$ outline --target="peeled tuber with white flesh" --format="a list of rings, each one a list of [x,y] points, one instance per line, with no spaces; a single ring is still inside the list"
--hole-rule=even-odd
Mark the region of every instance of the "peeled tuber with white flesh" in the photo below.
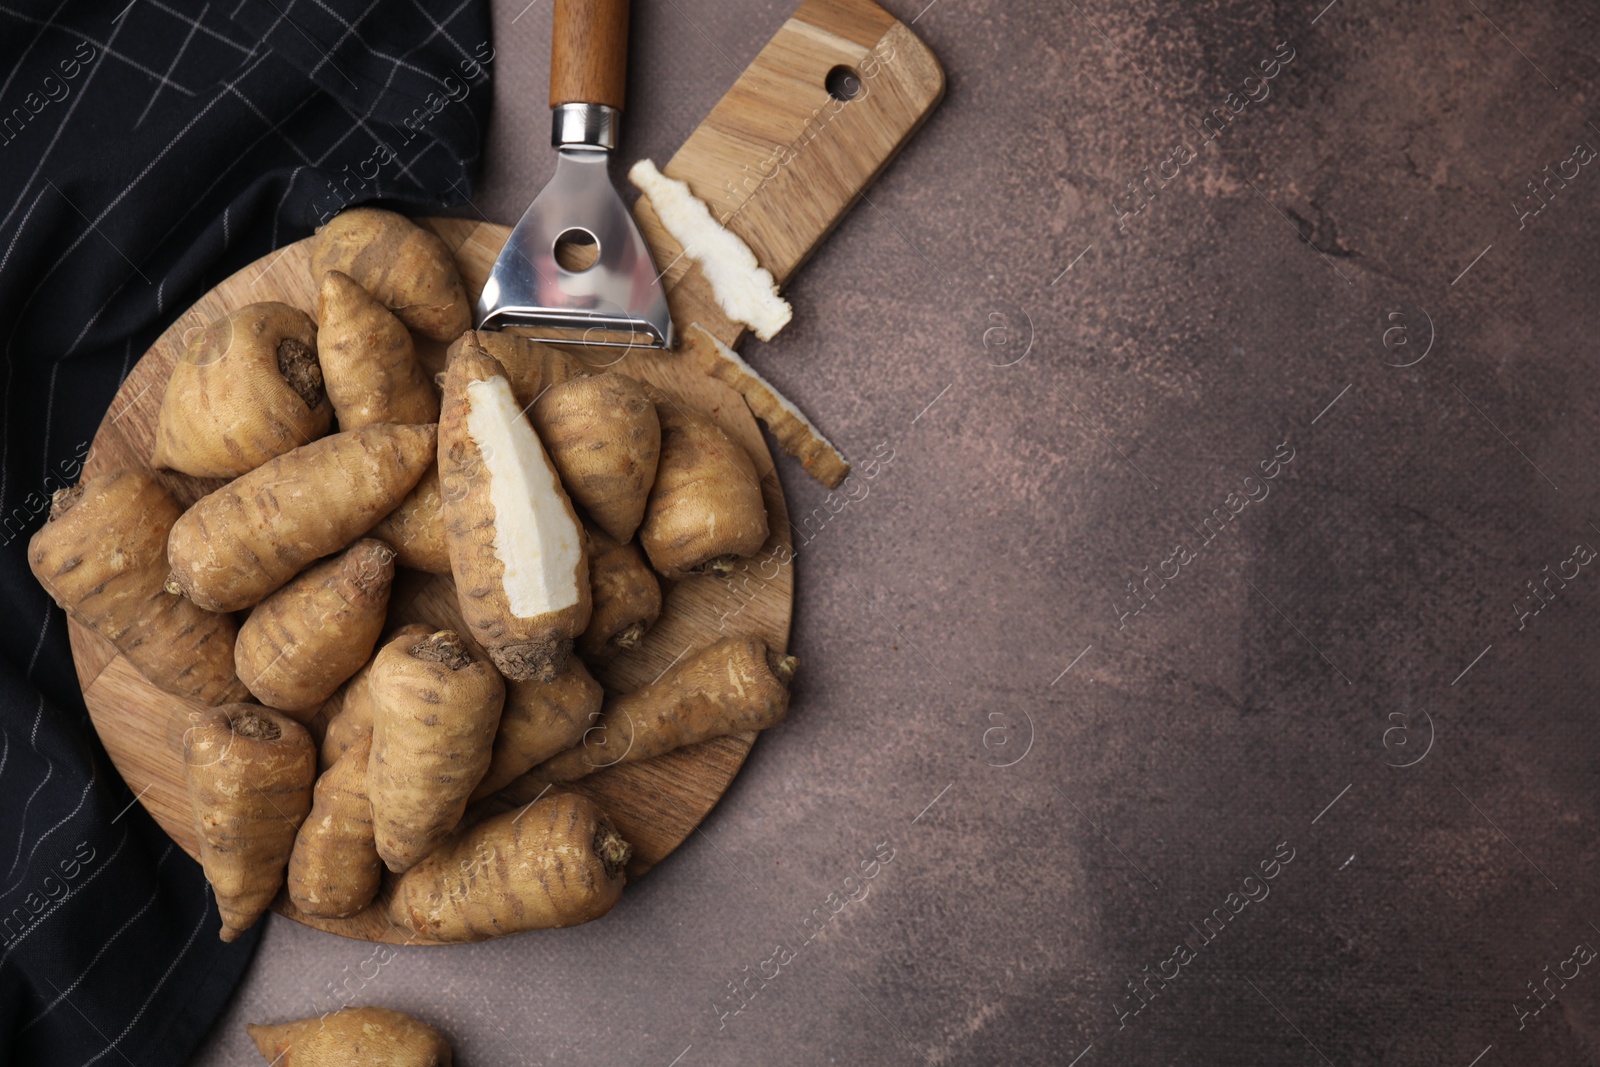
[[[687,183],[663,175],[649,159],[638,160],[627,173],[630,180],[647,198],[661,224],[700,267],[720,308],[730,319],[747,325],[762,341],[768,341],[792,319],[792,307],[779,296],[773,274],[761,267],[751,248],[737,235],[713,218],[706,204],[692,193]]]
[[[439,442],[439,463],[446,537],[460,611],[473,638],[487,650],[496,667],[509,679],[554,678],[590,619],[591,597],[583,530],[548,455],[517,400],[501,365],[469,336],[452,349],[446,374]]]

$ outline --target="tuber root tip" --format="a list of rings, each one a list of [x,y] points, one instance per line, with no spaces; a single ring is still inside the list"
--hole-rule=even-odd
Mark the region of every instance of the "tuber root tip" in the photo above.
[[[237,714],[232,720],[232,729],[236,735],[255,740],[272,741],[279,739],[282,732],[279,724],[257,711],[248,709]]]
[[[352,585],[361,593],[370,593],[375,590],[387,588],[393,581],[394,571],[391,565],[397,556],[396,550],[383,541],[369,537],[352,548],[347,558],[346,574],[353,570]]]
[[[452,671],[458,671],[467,667],[473,662],[462,638],[453,631],[443,630],[434,633],[422,639],[412,647],[409,654],[414,658],[440,664]]]
[[[534,680],[548,682],[555,680],[571,653],[572,643],[569,639],[556,642],[545,641],[503,646],[489,650],[492,662],[504,677],[513,681]]]
[[[58,490],[52,494],[50,511],[48,517],[50,521],[54,521],[71,509],[81,498],[83,491],[83,486],[81,482],[76,485]]]
[[[597,824],[594,842],[594,851],[603,861],[608,875],[614,876],[625,868],[633,853],[632,847],[613,826],[606,822]]]
[[[610,644],[621,650],[628,650],[637,647],[642,639],[646,629],[645,623],[641,620],[634,622],[617,633],[610,640]]]
[[[183,596],[183,588],[175,574],[169,574],[163,586],[164,591],[170,594]]]
[[[309,409],[313,409],[323,402],[324,379],[316,353],[307,345],[295,338],[284,338],[278,345],[276,352],[279,373]]]
[[[767,656],[769,667],[780,682],[786,686],[791,682],[798,665],[797,657],[790,655],[785,655],[769,650]]]

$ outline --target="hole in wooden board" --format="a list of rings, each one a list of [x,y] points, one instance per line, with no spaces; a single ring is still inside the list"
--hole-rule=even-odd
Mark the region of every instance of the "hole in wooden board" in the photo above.
[[[854,68],[844,65],[836,65],[826,75],[824,84],[830,96],[841,101],[850,101],[862,93],[862,78]]]

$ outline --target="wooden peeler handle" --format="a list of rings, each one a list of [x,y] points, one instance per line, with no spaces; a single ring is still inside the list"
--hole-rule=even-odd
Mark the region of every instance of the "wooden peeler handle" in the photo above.
[[[629,0],[555,0],[553,18],[550,107],[577,103],[605,105],[620,111],[624,106],[629,12]]]

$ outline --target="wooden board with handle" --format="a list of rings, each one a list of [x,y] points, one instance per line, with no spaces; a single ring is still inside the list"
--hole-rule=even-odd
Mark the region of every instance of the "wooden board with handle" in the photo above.
[[[943,74],[918,40],[877,6],[860,0],[806,0],[664,170],[687,181],[756,250],[759,260],[779,279],[787,279],[921,123],[943,93]],[[671,353],[633,351],[612,366],[650,381],[679,401],[706,411],[750,451],[759,472],[773,532],[762,553],[730,580],[694,577],[671,588],[662,617],[639,648],[594,673],[610,691],[621,692],[648,683],[679,656],[726,633],[757,632],[776,648],[787,647],[794,568],[774,562],[790,559],[790,527],[774,465],[755,421],[737,394],[675,362]],[[197,852],[182,773],[182,732],[190,705],[149,685],[110,644],[74,621],[69,634],[86,704],[111,759],[142,805],[191,857]],[[247,267],[205,295],[163,334],[125,380],[100,426],[84,469],[86,476],[125,466],[148,467],[160,403],[175,360],[191,331],[248,302],[277,299],[312,312],[317,305],[306,240]],[[732,781],[755,738],[747,734],[707,742],[650,761],[608,769],[571,787],[597,800],[636,848],[630,878],[644,874],[688,837]],[[718,311],[703,278],[642,202],[635,209],[658,264],[671,264],[663,280],[680,330],[695,320],[731,346],[742,332]],[[471,297],[475,299],[510,229],[487,222],[424,219],[453,248]],[[445,628],[460,626],[449,580],[404,574],[391,600],[390,625],[416,620]],[[349,920],[306,918],[282,894],[273,909],[310,926],[351,937],[399,943],[427,943],[390,924],[379,902]],[[805,133],[829,100],[825,80],[839,66],[858,68],[875,52],[884,59],[871,78],[860,72],[867,91],[832,113],[817,133]],[[776,173],[742,196],[718,198],[714,189],[756,168],[768,168],[774,149],[802,144]],[[162,480],[187,505],[223,483],[165,474]],[[540,790],[518,782],[487,802],[482,811],[528,803]],[[418,342],[425,362],[442,367],[443,345]],[[594,362],[604,350],[581,350],[574,353]]]

